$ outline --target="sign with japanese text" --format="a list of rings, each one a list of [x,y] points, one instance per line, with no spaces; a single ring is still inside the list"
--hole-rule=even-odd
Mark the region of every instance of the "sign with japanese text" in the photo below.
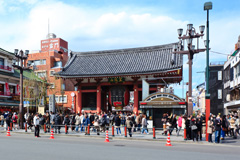
[[[125,82],[125,78],[121,77],[116,77],[112,78],[108,78],[108,82],[111,83],[120,83]]]

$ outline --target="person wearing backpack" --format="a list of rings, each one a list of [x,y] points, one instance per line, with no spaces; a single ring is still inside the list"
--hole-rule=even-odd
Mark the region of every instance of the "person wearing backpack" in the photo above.
[[[131,116],[127,117],[126,124],[125,124],[129,133],[129,136],[132,137],[132,132],[133,122],[131,121],[131,117],[129,117]]]

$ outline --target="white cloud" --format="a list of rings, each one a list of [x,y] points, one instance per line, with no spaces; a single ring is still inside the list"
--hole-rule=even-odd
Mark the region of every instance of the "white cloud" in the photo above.
[[[47,33],[48,23],[48,19],[50,19],[50,32],[54,32],[57,36],[61,37],[69,42],[69,46],[74,50],[88,50],[105,49],[151,45],[163,44],[177,41],[176,27],[184,26],[188,23],[186,22],[179,21],[167,16],[158,16],[147,13],[140,14],[136,14],[130,11],[124,11],[116,13],[112,13],[101,11],[96,11],[75,6],[68,5],[61,2],[54,2],[48,3],[39,3],[30,11],[29,15],[25,20],[14,22],[15,27],[10,24],[5,24],[7,32],[4,33],[14,39],[11,44],[4,43],[8,48],[25,47],[31,49],[36,49],[40,48],[39,44],[41,39],[44,39]]]

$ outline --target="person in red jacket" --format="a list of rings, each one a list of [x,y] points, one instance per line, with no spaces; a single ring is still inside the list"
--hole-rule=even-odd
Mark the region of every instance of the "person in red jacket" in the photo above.
[[[17,120],[18,118],[17,113],[16,115],[15,111],[12,117],[13,126],[14,130],[18,128]]]

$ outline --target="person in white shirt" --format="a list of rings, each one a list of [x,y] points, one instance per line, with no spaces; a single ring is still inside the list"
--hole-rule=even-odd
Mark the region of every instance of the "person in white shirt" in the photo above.
[[[33,119],[33,121],[35,128],[35,137],[40,137],[39,134],[39,118],[38,113],[36,113]]]

